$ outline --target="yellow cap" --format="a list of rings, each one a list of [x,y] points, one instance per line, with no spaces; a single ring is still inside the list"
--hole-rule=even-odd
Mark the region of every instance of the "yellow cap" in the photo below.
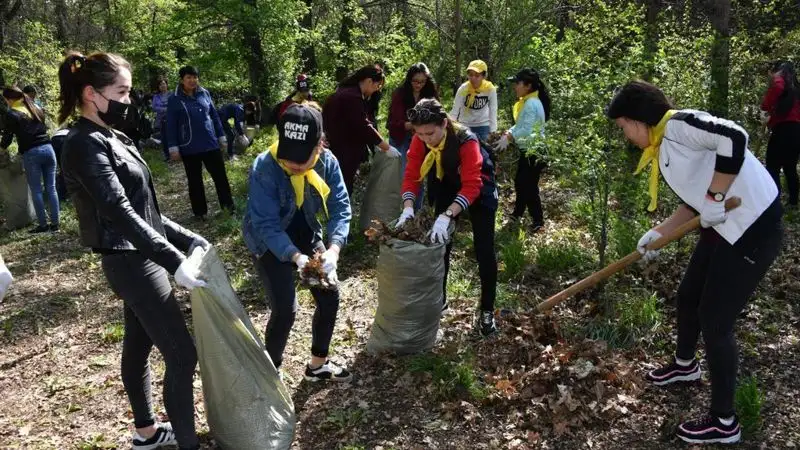
[[[474,60],[469,63],[469,64],[467,68],[467,72],[472,71],[474,71],[478,73],[488,72],[488,68],[486,63],[484,61],[480,60]]]

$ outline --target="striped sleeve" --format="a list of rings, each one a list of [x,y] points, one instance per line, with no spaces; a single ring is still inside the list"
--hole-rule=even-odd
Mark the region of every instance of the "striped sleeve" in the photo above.
[[[675,114],[668,124],[665,137],[670,140],[675,141],[689,148],[699,151],[703,150],[714,151],[716,155],[715,171],[727,174],[738,174],[744,162],[749,138],[745,130],[737,124],[732,121],[715,117],[709,114],[695,111],[682,111]]]
[[[468,209],[471,203],[477,199],[480,193],[483,183],[481,176],[481,171],[483,160],[478,142],[474,140],[470,140],[461,145],[460,151],[461,173],[461,188],[454,200],[463,210]]]

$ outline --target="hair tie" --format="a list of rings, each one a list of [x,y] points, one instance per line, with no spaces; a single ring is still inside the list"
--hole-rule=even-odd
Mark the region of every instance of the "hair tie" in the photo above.
[[[74,73],[81,69],[86,60],[86,58],[82,55],[76,55],[73,59],[71,64],[70,67],[71,73]]]

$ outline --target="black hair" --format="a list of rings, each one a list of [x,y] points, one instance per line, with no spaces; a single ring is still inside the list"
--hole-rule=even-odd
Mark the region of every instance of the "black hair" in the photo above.
[[[777,72],[784,82],[784,89],[777,101],[775,111],[778,116],[783,116],[789,113],[794,105],[800,98],[800,83],[793,63],[789,61],[778,61],[773,67],[772,72]]]
[[[456,123],[448,114],[441,103],[434,98],[422,99],[412,108],[407,111],[407,118],[414,126],[421,125],[433,124],[441,127],[447,120],[447,128],[448,132],[455,133],[456,129]]]
[[[412,65],[407,71],[404,82],[398,89],[400,90],[405,105],[413,105],[414,101],[412,81],[414,76],[421,73],[425,75],[427,78],[426,82],[420,93],[420,99],[429,98],[439,99],[436,83],[428,67],[423,62],[419,62]]]
[[[348,77],[339,84],[340,87],[358,86],[360,82],[366,79],[370,79],[376,82],[381,82],[385,81],[385,75],[383,69],[376,65],[368,65],[362,67]]]
[[[183,79],[182,78],[187,75],[191,75],[199,77],[199,72],[197,68],[193,66],[185,66],[179,69],[179,78]]]
[[[63,123],[74,113],[76,108],[83,104],[82,91],[87,86],[91,86],[96,90],[100,90],[108,86],[113,85],[121,69],[125,68],[131,70],[130,64],[122,57],[116,54],[100,52],[94,53],[87,56],[77,52],[70,52],[64,59],[59,68],[60,97],[59,95],[60,108],[58,118],[59,124]]]
[[[2,92],[2,96],[10,100],[18,100],[22,99],[26,108],[29,112],[32,119],[42,123],[44,123],[44,118],[41,111],[24,92],[16,87],[5,87]]]
[[[23,87],[22,92],[29,96],[33,97],[37,95],[37,89],[32,85],[25,85],[27,86]]]
[[[605,111],[608,118],[615,119],[622,117],[642,122],[649,126],[657,126],[667,111],[675,108],[660,88],[645,81],[635,80],[628,83],[618,90]]]
[[[534,69],[527,68],[519,71],[516,76],[516,80],[530,86],[531,92],[538,91],[538,97],[543,106],[545,114],[545,121],[549,120],[551,113],[551,99],[548,88],[542,80],[539,72]]]

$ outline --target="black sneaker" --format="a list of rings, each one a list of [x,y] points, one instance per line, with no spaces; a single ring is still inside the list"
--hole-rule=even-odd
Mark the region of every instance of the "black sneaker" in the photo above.
[[[730,425],[726,425],[717,417],[709,415],[702,418],[685,422],[678,426],[677,434],[680,439],[686,442],[696,444],[710,444],[714,443],[727,444],[731,444],[739,442],[741,438],[741,429],[737,417],[734,416],[733,421]]]
[[[35,234],[42,233],[50,231],[50,227],[46,225],[42,226],[39,226],[30,230],[29,229],[29,234]]]
[[[496,325],[493,311],[481,311],[479,316],[479,320],[478,327],[480,334],[485,337],[493,334],[497,332],[497,328]]]
[[[170,423],[166,422],[167,423],[159,423],[155,434],[150,439],[145,439],[135,431],[133,435],[132,448],[134,450],[152,450],[160,448],[163,446],[173,445],[177,445],[177,441],[173,430]]]
[[[305,380],[313,382],[322,381],[351,382],[352,378],[352,374],[347,370],[339,366],[328,360],[321,366],[315,369],[312,369],[307,365],[304,376]]]
[[[668,365],[661,368],[650,371],[645,378],[656,386],[662,386],[681,381],[693,381],[701,379],[701,371],[697,360],[693,360],[691,364],[687,366],[681,366],[674,360]]]
[[[57,232],[60,230],[60,226],[57,224],[52,224],[49,226],[49,230],[52,232]]]
[[[542,222],[535,222],[532,224],[531,233],[534,234],[544,229],[544,223]]]

